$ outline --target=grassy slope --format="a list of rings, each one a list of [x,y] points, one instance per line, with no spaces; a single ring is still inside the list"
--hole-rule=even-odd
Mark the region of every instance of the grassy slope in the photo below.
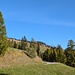
[[[35,64],[36,62],[36,64],[41,63],[42,63],[42,60],[38,57],[36,57],[32,59],[27,56],[24,52],[23,50],[19,50],[14,48],[8,48],[8,50],[5,55],[4,57],[0,57],[0,68],[11,67],[18,65],[19,67],[19,65],[23,65],[26,64],[24,65],[31,64]]]
[[[0,73],[0,75],[75,75],[75,68],[70,67],[62,64],[49,64],[51,65],[43,64],[36,64],[36,60],[38,60],[37,62],[37,63],[42,61],[39,60],[39,59],[35,58],[35,59],[31,59],[27,56],[21,51],[19,51],[13,48],[9,48],[9,51],[8,51],[3,59],[0,59],[0,67],[3,65],[3,66],[7,66],[6,67],[0,68]],[[15,67],[12,67],[9,65],[14,64],[11,66],[15,65]]]
[[[54,64],[50,65],[52,64],[48,65],[43,64],[41,65],[33,65],[21,66],[13,68],[6,68],[0,69],[0,73],[2,74],[15,75],[75,75],[75,69],[62,64]]]

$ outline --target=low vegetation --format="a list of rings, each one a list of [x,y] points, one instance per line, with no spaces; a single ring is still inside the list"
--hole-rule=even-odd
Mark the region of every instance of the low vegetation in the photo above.
[[[75,75],[75,69],[62,64],[56,64],[50,65],[44,64],[40,65],[41,64],[37,65],[31,65],[23,66],[25,65],[13,68],[6,68],[0,69],[0,73],[6,75],[4,74],[13,75]]]
[[[37,55],[36,51],[32,48],[29,49],[23,52],[25,53],[25,54],[31,58],[35,58]]]

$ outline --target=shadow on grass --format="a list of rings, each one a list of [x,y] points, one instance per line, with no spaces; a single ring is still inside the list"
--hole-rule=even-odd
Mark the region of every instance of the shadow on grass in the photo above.
[[[8,74],[0,73],[0,75],[10,75]]]

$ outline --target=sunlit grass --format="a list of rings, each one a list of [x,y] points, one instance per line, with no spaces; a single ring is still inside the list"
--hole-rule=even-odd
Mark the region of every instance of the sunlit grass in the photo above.
[[[44,64],[40,65],[27,65],[23,66],[25,65],[13,68],[6,68],[0,69],[0,73],[12,75],[75,75],[75,69],[62,64],[53,64],[47,65]]]

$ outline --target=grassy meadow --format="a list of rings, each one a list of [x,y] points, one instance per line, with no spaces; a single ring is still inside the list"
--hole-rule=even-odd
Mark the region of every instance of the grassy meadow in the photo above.
[[[50,65],[45,64],[41,64],[35,65],[37,64],[33,65],[24,65],[12,68],[4,68],[0,69],[0,75],[75,75],[75,68],[70,67],[62,64],[48,64]]]

